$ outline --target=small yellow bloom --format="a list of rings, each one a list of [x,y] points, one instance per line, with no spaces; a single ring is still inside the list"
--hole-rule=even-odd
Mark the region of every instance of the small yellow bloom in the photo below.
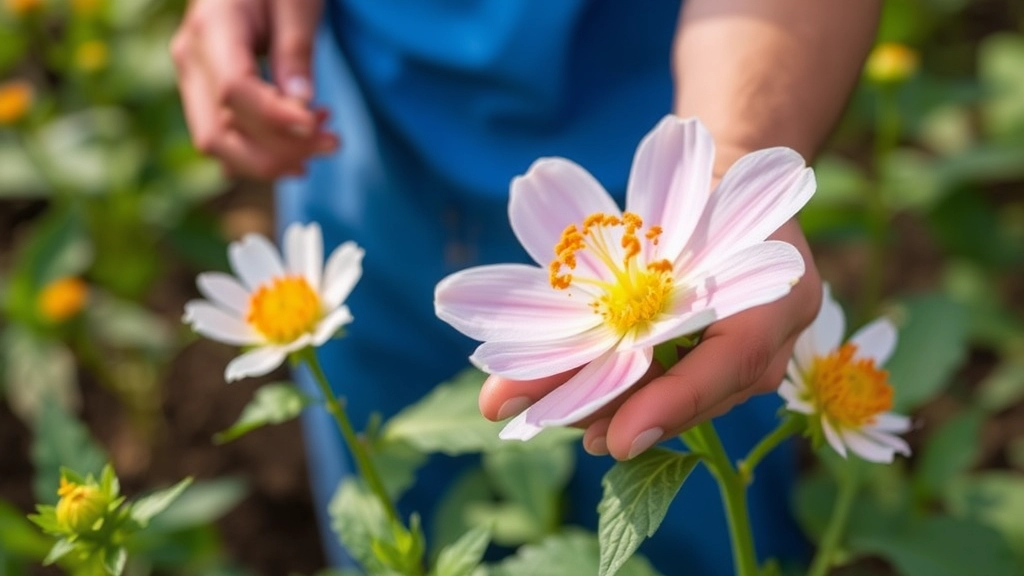
[[[869,56],[865,66],[865,75],[872,81],[884,84],[901,82],[907,80],[917,71],[919,64],[919,55],[917,51],[903,44],[890,42],[877,45]]]
[[[109,51],[107,45],[100,41],[93,40],[85,42],[78,46],[74,55],[75,66],[81,71],[89,73],[95,72],[105,67],[109,58]]]
[[[71,6],[74,13],[80,16],[89,16],[95,14],[102,4],[102,0],[71,0]]]
[[[89,530],[103,517],[109,503],[108,498],[96,485],[80,485],[61,478],[58,493],[60,499],[57,504],[55,512],[57,521],[62,528],[68,532],[81,532]]]
[[[88,297],[88,285],[79,278],[67,277],[52,282],[43,288],[38,298],[38,309],[43,318],[54,323],[58,323],[68,319],[78,314],[84,306]]]
[[[42,0],[4,0],[5,7],[10,12],[16,15],[23,15],[38,8],[42,4]]]
[[[22,80],[15,80],[0,84],[0,126],[11,125],[22,119],[31,107],[33,92],[31,85],[27,82]]]

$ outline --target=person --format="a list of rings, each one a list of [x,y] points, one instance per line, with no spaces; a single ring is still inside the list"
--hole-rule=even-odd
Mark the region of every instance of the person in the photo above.
[[[172,43],[188,125],[197,148],[217,158],[230,174],[278,180],[279,221],[319,221],[329,246],[351,238],[366,248],[364,276],[349,300],[356,319],[346,337],[320,350],[322,360],[359,426],[371,412],[394,413],[461,369],[474,345],[433,316],[432,292],[439,278],[471,264],[526,260],[508,226],[506,209],[508,183],[540,156],[564,156],[584,166],[622,200],[634,147],[665,113],[700,117],[715,138],[717,178],[744,153],[771,146],[790,146],[810,160],[822,145],[855,83],[877,26],[880,0],[697,0],[631,3],[608,0],[474,0],[418,3],[372,0],[193,0]],[[728,452],[737,457],[775,424],[777,399],[767,394],[780,384],[797,335],[816,316],[822,286],[804,234],[794,219],[774,235],[796,246],[806,259],[807,273],[786,298],[711,324],[700,344],[665,374],[653,374],[627,396],[585,422],[584,449],[619,460],[706,419],[723,415],[719,429]],[[730,568],[726,525],[707,473],[693,473],[658,532],[642,549],[664,573],[729,574]],[[785,499],[796,470],[792,445],[768,458],[751,489],[752,521],[761,555],[793,558],[806,551]],[[305,421],[316,500],[321,511],[349,465],[326,417],[311,412]],[[480,392],[480,409],[490,419],[505,419],[559,384],[559,377],[521,383],[491,377]],[[570,519],[594,524],[601,476],[612,458],[581,458],[571,491]],[[403,504],[424,511],[437,497],[446,462],[423,474]],[[332,562],[343,561],[335,537],[324,535]],[[270,73],[264,78],[256,55],[265,49]]]

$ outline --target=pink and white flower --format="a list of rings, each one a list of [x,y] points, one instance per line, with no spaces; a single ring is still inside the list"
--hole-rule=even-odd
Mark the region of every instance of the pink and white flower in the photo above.
[[[842,309],[832,298],[826,284],[821,308],[815,321],[799,336],[787,372],[787,377],[779,388],[779,393],[786,401],[789,410],[809,415],[815,424],[819,423],[825,439],[836,452],[846,458],[848,449],[868,461],[890,463],[896,453],[910,455],[910,449],[906,442],[896,435],[910,430],[909,417],[892,413],[893,390],[886,371],[881,368],[891,355],[897,343],[896,327],[884,317],[864,326],[843,343],[845,323]]]
[[[325,264],[323,260],[323,239],[319,225],[294,223],[286,229],[284,237],[284,258],[270,241],[261,235],[251,234],[230,245],[228,253],[230,264],[237,277],[218,272],[201,273],[197,279],[197,286],[207,300],[194,300],[186,303],[184,319],[199,334],[224,343],[246,347],[247,351],[227,364],[224,377],[228,381],[267,374],[282,364],[289,354],[310,346],[319,347],[353,319],[344,302],[361,276],[364,251],[352,242],[346,242],[334,250]]]
[[[529,439],[545,427],[567,425],[590,415],[632,386],[651,366],[654,346],[700,330],[714,321],[785,296],[804,273],[803,258],[791,244],[765,240],[802,207],[815,191],[815,177],[799,154],[787,148],[768,148],[742,157],[711,192],[714,143],[700,121],[667,116],[642,141],[634,157],[624,212],[586,170],[565,158],[541,158],[512,182],[509,209],[511,228],[537,266],[518,264],[487,265],[460,271],[440,281],[435,291],[436,315],[466,335],[482,342],[470,358],[483,371],[512,379],[535,379],[581,368],[570,379],[512,420],[501,433],[502,438]]]

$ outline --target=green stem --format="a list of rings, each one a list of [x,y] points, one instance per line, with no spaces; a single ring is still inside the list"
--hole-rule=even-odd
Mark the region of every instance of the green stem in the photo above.
[[[360,475],[379,499],[391,521],[401,525],[396,509],[382,482],[365,446],[359,439],[344,409],[334,393],[321,367],[314,350],[309,347],[295,354],[298,360],[308,366],[318,386],[323,397],[328,411],[334,418],[355,460]]]
[[[842,537],[856,496],[859,490],[859,482],[855,475],[847,474],[840,481],[839,492],[829,521],[817,552],[807,576],[825,576],[832,564],[833,559]]]
[[[727,518],[732,546],[734,568],[736,576],[756,576],[759,572],[754,541],[749,519],[747,503],[746,482],[732,465],[712,423],[708,421],[700,424],[685,433],[682,438],[696,451],[703,453],[705,463],[718,483]]]
[[[738,462],[737,470],[744,483],[748,485],[752,482],[755,468],[771,451],[785,440],[803,428],[803,424],[797,417],[787,416],[774,431],[760,441],[743,459]]]

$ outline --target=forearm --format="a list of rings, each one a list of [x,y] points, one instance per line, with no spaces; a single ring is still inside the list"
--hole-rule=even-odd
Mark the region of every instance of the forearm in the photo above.
[[[716,139],[718,175],[742,155],[756,149],[779,145],[791,147],[810,159],[817,153],[844,106],[871,45],[877,25],[880,0],[686,0],[674,45],[673,64],[676,92],[674,107],[678,116],[699,116]]]

